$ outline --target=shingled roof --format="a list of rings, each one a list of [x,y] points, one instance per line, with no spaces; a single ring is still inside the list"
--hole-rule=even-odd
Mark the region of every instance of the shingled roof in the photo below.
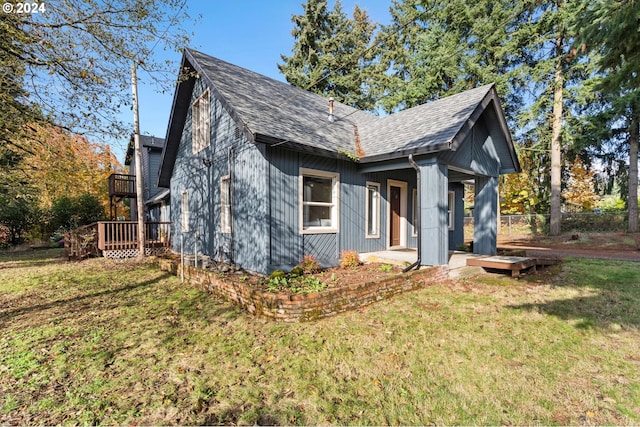
[[[327,155],[343,153],[359,153],[361,163],[405,157],[409,154],[422,154],[454,149],[465,137],[466,133],[488,105],[494,101],[500,124],[510,144],[510,137],[494,85],[487,85],[383,117],[374,115],[334,101],[334,122],[328,120],[328,99],[324,97],[262,75],[191,49],[185,49],[182,66],[194,69],[225,107],[248,138],[253,142],[282,145]],[[194,79],[179,83],[175,96],[163,160],[172,169],[178,144],[188,109]],[[161,173],[161,181],[168,183],[169,177]]]

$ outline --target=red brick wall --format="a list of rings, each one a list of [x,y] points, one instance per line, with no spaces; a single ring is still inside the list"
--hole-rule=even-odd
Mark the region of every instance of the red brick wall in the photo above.
[[[448,266],[424,267],[419,270],[389,277],[379,281],[331,288],[312,294],[291,295],[282,293],[278,294],[260,291],[247,284],[231,282],[213,272],[186,266],[184,272],[186,280],[201,286],[207,291],[226,299],[254,314],[271,318],[277,321],[290,322],[309,321],[331,316],[350,310],[356,309],[401,293],[425,287],[431,284],[448,279]],[[160,268],[180,275],[180,265],[176,267],[174,261],[160,260]]]

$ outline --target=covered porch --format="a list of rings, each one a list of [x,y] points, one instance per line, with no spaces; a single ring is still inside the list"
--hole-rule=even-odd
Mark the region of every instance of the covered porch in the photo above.
[[[441,118],[441,122],[425,125],[424,129],[415,128],[414,139],[403,145],[390,156],[373,156],[362,159],[358,170],[363,173],[372,173],[399,170],[411,170],[416,175],[416,193],[414,226],[416,230],[417,264],[425,266],[447,265],[449,261],[449,250],[455,250],[463,235],[451,231],[463,231],[463,194],[453,194],[455,209],[449,196],[452,187],[461,187],[463,183],[474,183],[474,217],[473,252],[477,255],[495,255],[497,247],[498,212],[499,206],[498,185],[499,175],[519,172],[520,168],[507,125],[494,87],[477,104],[473,103],[462,108],[458,105],[450,105],[450,111]]]

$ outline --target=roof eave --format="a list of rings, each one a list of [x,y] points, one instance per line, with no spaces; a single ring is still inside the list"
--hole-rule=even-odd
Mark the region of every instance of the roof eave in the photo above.
[[[371,163],[396,159],[405,158],[411,155],[417,156],[418,155],[432,154],[450,150],[450,143],[447,142],[434,145],[418,147],[409,149],[399,150],[390,153],[386,153],[369,156],[366,156],[360,159],[360,163]]]
[[[517,173],[521,172],[521,168],[514,146],[510,131],[507,124],[496,88],[494,83],[490,88],[471,114],[468,119],[451,141],[451,150],[455,151],[466,138],[477,121],[489,105],[493,102],[495,106],[495,112],[498,118],[498,123],[505,137],[509,152],[514,168],[505,168],[504,170],[515,171],[503,173]]]
[[[268,135],[255,133],[254,137],[256,143],[261,143],[271,147],[280,147],[296,151],[301,152],[319,155],[325,157],[343,157],[339,151],[329,150],[311,145],[274,137]]]
[[[191,95],[195,81],[196,80],[192,77],[186,80],[177,82],[172,104],[164,147],[162,153],[160,164],[157,186],[166,188],[170,187],[170,181],[177,155],[178,148],[189,105],[188,98],[185,106],[183,99]],[[180,71],[186,68],[193,68],[187,58],[186,48],[181,62]]]

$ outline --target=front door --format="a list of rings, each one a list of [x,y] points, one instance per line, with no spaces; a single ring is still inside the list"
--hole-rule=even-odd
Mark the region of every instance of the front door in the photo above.
[[[391,185],[389,188],[390,192],[389,199],[390,197],[390,239],[389,246],[401,246],[401,187]]]

